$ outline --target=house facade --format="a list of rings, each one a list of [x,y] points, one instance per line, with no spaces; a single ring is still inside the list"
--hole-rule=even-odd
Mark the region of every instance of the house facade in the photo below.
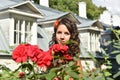
[[[23,42],[29,42],[33,44],[37,44],[37,19],[39,18],[43,18],[43,17],[39,10],[30,2],[26,1],[27,2],[23,2],[18,4],[14,4],[14,5],[9,7],[6,9],[1,10],[0,15],[0,26],[2,29],[6,38],[7,38],[8,43],[9,41],[9,46],[14,46],[19,44]]]
[[[0,4],[0,37],[1,35],[0,44],[0,50],[4,50],[0,52],[0,58],[2,61],[0,64],[4,64],[8,66],[13,66],[14,61],[11,60],[11,55],[12,51],[18,44],[26,42],[31,44],[38,45],[41,49],[46,50],[48,50],[48,44],[51,39],[51,38],[53,31],[53,24],[56,19],[59,19],[64,17],[68,17],[77,23],[78,29],[80,34],[79,36],[81,41],[81,45],[80,45],[82,52],[82,53],[80,56],[82,60],[83,67],[86,68],[85,64],[84,59],[85,58],[89,59],[88,62],[91,65],[90,68],[95,68],[95,64],[94,63],[90,58],[88,54],[86,54],[86,50],[91,52],[96,56],[96,52],[100,52],[100,41],[99,41],[101,33],[103,30],[103,28],[100,22],[96,20],[94,21],[84,18],[80,17],[68,12],[64,12],[60,11],[34,3],[29,1],[19,0],[2,0]],[[9,53],[10,51],[10,54],[6,54],[3,52],[7,50]],[[83,49],[87,49],[85,50]]]

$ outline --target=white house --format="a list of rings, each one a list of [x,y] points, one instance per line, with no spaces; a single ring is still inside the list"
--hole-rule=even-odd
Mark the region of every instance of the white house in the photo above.
[[[51,38],[51,36],[53,32],[53,24],[55,20],[64,17],[68,17],[70,18],[77,23],[78,29],[80,33],[81,44],[80,47],[88,49],[86,50],[88,51],[92,51],[96,58],[97,57],[95,53],[100,51],[100,43],[99,41],[100,35],[103,30],[103,28],[100,22],[96,20],[94,21],[84,18],[80,17],[68,12],[64,12],[60,11],[44,6],[38,4],[34,4],[33,2],[21,0],[2,0],[0,3],[0,43],[0,50],[2,50],[4,51],[0,53],[0,64],[4,64],[11,67],[12,66],[16,67],[13,63],[15,62],[11,60],[11,54],[7,55],[7,54],[4,53],[5,50],[9,51],[11,53],[12,49],[22,42],[26,42],[37,45],[44,50],[48,50],[48,44]],[[91,64],[91,69],[94,68],[95,68],[95,66],[94,62],[90,59],[89,55],[84,52],[84,50],[82,50],[83,55],[80,56],[82,61],[83,67],[87,67],[85,65],[84,58],[89,58],[88,61],[89,64]]]
[[[104,13],[100,15],[100,17],[99,21],[100,21],[106,24],[114,26],[120,26],[120,16],[118,15],[113,14],[110,12],[106,10],[107,11],[102,12]]]

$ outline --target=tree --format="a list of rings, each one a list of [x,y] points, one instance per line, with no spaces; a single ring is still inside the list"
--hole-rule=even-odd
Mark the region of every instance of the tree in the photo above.
[[[86,1],[87,9],[87,16],[88,18],[93,20],[94,19],[98,19],[101,13],[103,13],[104,9],[105,10],[107,9],[104,7],[98,7],[94,4],[93,4],[91,0],[84,0]]]
[[[98,19],[100,14],[105,10],[107,9],[104,7],[97,7],[94,3],[93,5],[92,0],[49,0],[49,5],[51,8],[66,12],[70,12],[74,14],[77,14],[78,16],[78,3],[82,1],[86,2],[87,7],[86,5],[87,11],[87,15],[88,19],[93,19],[91,20],[96,19]],[[35,3],[39,3],[39,0],[34,0]]]

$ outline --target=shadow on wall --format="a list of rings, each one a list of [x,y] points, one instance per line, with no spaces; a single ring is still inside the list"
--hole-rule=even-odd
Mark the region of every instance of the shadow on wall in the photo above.
[[[39,27],[38,26],[37,39],[37,43],[39,47],[40,48],[45,51],[46,51],[50,48],[48,46],[49,42],[49,39],[47,34],[43,28]]]

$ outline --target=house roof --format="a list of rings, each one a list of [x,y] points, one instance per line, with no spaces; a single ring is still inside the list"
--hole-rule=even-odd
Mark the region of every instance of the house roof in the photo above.
[[[97,20],[92,20],[90,21],[85,21],[78,26],[78,27],[82,27],[80,28],[84,27],[88,27],[93,25],[96,21]]]
[[[19,1],[13,0],[1,0],[0,5],[0,10],[8,9],[10,7],[14,5],[18,5],[16,4],[23,2],[22,0],[17,0]]]
[[[1,6],[0,5],[0,10],[10,8],[16,7],[24,4],[30,4],[31,5],[33,9],[35,9],[39,12],[45,17],[41,19],[38,19],[38,22],[44,23],[45,22],[53,21],[57,19],[61,18],[65,16],[71,17],[72,19],[78,23],[79,23],[78,28],[87,27],[93,25],[96,21],[97,23],[97,20],[93,20],[95,21],[91,20],[77,16],[68,12],[64,12],[54,9],[53,9],[49,7],[44,6],[30,2],[31,1],[17,0],[2,0],[0,4]],[[4,4],[5,3],[7,4]]]
[[[41,25],[42,24],[48,22],[53,22],[57,19],[60,19],[64,17],[68,17],[72,20],[78,24],[82,23],[76,18],[75,17],[75,16],[68,12],[65,12],[60,14],[54,15],[52,15],[44,17],[44,19],[38,19],[38,23],[39,21]]]
[[[48,21],[52,22],[50,21],[54,22],[54,20],[59,19],[65,17],[69,17],[70,18],[77,23],[80,24],[80,22],[72,13],[68,12],[63,12],[49,7],[48,9],[48,7],[37,4],[34,3],[35,6],[39,8],[38,9],[44,14],[44,19],[38,19],[38,22],[42,22],[42,24],[45,22],[50,22]]]
[[[1,7],[0,8],[1,13],[0,11],[1,14],[4,13],[8,12],[20,14],[33,17],[39,18],[43,18],[42,15],[43,15],[37,7],[33,4],[31,3],[33,2],[27,1],[23,1],[21,0],[17,2],[16,0],[16,2],[9,0],[3,0],[3,2],[1,1],[3,3],[0,3]],[[28,7],[30,10],[23,10],[23,7],[22,6]],[[5,5],[5,3],[6,3],[6,4]]]
[[[65,13],[63,12],[58,10],[48,7],[37,4],[33,3],[44,15],[45,16],[52,16],[50,15],[54,16],[53,15],[55,16],[57,14]]]
[[[99,32],[103,31],[103,27],[101,23],[99,21],[95,20],[88,20],[90,21],[86,21],[78,25],[78,30],[88,30],[97,31],[101,31]]]

